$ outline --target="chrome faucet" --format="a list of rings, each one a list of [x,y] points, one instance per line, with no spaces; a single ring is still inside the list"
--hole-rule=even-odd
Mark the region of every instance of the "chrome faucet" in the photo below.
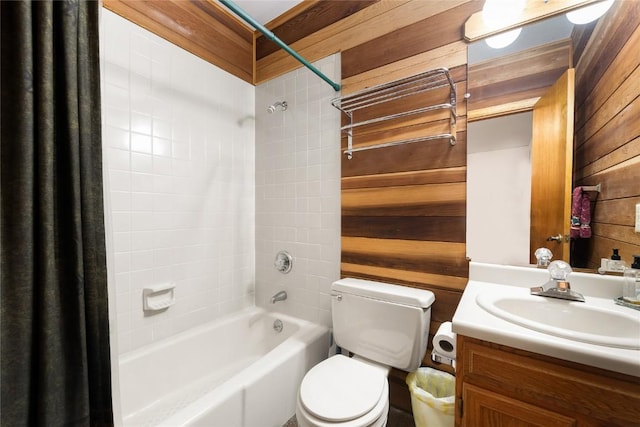
[[[548,269],[551,276],[550,280],[542,286],[539,286],[530,288],[530,293],[531,295],[555,298],[573,301],[585,302],[583,295],[570,289],[570,284],[567,280],[568,274],[572,272],[571,266],[563,261],[558,260],[550,263]]]
[[[284,291],[280,291],[273,296],[272,297],[270,301],[271,301],[271,304],[274,304],[279,301],[283,301],[287,299],[287,295],[286,291],[282,290]]]

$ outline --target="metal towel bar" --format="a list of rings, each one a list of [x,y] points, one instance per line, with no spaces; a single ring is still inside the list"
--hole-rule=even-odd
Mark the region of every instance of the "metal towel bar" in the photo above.
[[[350,160],[354,152],[440,139],[448,139],[451,145],[456,145],[456,100],[455,85],[447,68],[439,68],[405,78],[368,88],[361,91],[332,100],[332,105],[344,113],[349,118],[349,123],[340,129],[347,134],[347,148],[344,152]],[[387,121],[432,112],[439,110],[449,110],[450,132],[433,135],[429,135],[353,148],[353,129]],[[354,112],[427,92],[444,87],[449,87],[447,102],[404,111],[396,112],[382,116],[359,121],[354,120]]]

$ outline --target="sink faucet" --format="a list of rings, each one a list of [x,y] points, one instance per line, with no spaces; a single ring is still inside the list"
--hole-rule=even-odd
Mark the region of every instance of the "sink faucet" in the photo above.
[[[279,301],[283,301],[287,299],[287,295],[286,291],[282,290],[284,291],[280,291],[273,296],[272,297],[270,301],[271,301],[271,304],[274,304]]]
[[[555,298],[573,301],[585,302],[583,295],[570,289],[570,284],[567,280],[568,274],[572,272],[571,266],[563,261],[558,260],[550,263],[548,268],[551,278],[545,285],[530,288],[530,294],[532,295]]]

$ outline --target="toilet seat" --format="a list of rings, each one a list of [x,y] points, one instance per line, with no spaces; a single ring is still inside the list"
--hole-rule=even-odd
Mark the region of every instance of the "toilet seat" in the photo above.
[[[380,368],[342,355],[336,355],[320,363],[310,370],[302,381],[298,398],[299,411],[312,425],[323,426],[327,425],[336,426],[358,426],[385,425],[388,408],[388,384],[386,376]]]

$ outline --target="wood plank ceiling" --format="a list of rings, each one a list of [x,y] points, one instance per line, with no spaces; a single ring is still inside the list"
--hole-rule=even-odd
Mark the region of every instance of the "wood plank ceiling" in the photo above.
[[[197,56],[252,84],[256,83],[254,68],[254,45],[256,60],[261,59],[279,50],[278,46],[259,33],[250,29],[223,7],[211,0],[103,0],[104,7],[171,42]],[[271,31],[287,44],[291,44],[321,29],[364,9],[381,0],[348,0],[337,2],[314,0],[306,0],[269,24]]]
[[[222,69],[249,83],[253,83],[253,50],[254,36],[252,31],[219,5],[209,0],[172,1],[144,0],[129,1],[125,0],[103,0],[104,7]]]

